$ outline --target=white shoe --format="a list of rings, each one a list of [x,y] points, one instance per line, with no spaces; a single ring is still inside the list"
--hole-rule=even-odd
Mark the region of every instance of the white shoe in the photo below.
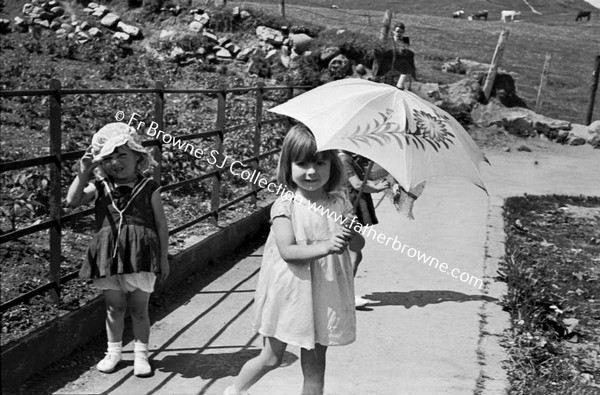
[[[98,363],[96,367],[98,371],[105,373],[112,373],[121,359],[121,355],[116,353],[108,352],[102,360]]]
[[[136,341],[134,344],[134,375],[140,377],[147,377],[152,375],[152,369],[148,360],[148,343],[144,343]]]
[[[140,377],[147,377],[152,374],[152,370],[149,362],[147,353],[145,354],[137,352],[134,358],[134,375]]]

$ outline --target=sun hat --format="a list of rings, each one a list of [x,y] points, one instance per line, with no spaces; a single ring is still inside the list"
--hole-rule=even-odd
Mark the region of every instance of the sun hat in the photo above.
[[[94,157],[93,162],[100,162],[106,157],[112,154],[116,148],[121,146],[126,145],[132,150],[141,154],[143,159],[138,168],[139,171],[144,171],[150,166],[156,166],[157,162],[152,157],[149,151],[143,147],[135,129],[122,122],[114,122],[104,126],[93,135],[92,140],[92,153]]]

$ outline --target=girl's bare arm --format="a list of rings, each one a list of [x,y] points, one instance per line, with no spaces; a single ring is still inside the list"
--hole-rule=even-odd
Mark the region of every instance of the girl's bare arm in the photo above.
[[[92,184],[88,183],[89,175],[84,173],[79,173],[71,185],[68,191],[66,199],[67,205],[71,207],[76,207],[87,204],[93,200],[95,196],[96,192],[96,187]]]
[[[82,205],[87,204],[94,199],[96,193],[96,189],[94,185],[88,183],[91,174],[92,174],[93,169],[98,165],[93,162],[92,148],[89,146],[79,163],[78,174],[68,190],[66,201],[68,206],[75,207]]]
[[[281,256],[288,263],[302,264],[309,260],[317,259],[335,253],[341,253],[347,248],[348,244],[346,240],[347,236],[341,231],[337,234],[332,236],[329,241],[308,245],[301,245],[297,244],[294,234],[292,224],[290,219],[285,217],[276,217],[273,221],[272,230],[274,233],[277,246]]]

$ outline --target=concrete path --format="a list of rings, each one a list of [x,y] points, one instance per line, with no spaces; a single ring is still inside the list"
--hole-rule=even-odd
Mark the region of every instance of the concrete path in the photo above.
[[[329,348],[325,393],[330,395],[443,394],[503,394],[508,383],[500,362],[505,358],[504,350],[498,344],[500,335],[509,325],[508,316],[497,304],[505,290],[504,284],[494,282],[498,261],[502,257],[504,236],[502,214],[503,198],[523,194],[569,194],[600,195],[600,150],[584,147],[566,147],[537,143],[532,152],[494,152],[487,155],[493,166],[481,165],[489,196],[476,187],[461,181],[431,180],[415,206],[415,221],[409,221],[398,214],[387,199],[379,199],[377,234],[394,237],[409,247],[399,251],[369,239],[356,281],[357,292],[381,302],[363,311],[357,311],[358,339],[353,345]],[[152,324],[151,345],[156,371],[154,377],[143,379],[132,376],[132,344],[127,345],[126,361],[118,372],[108,375],[99,374],[92,367],[84,374],[55,393],[102,394],[195,394],[220,395],[246,360],[257,355],[261,342],[249,327],[253,293],[261,258],[261,249],[247,257],[162,319]],[[296,394],[300,392],[302,379],[298,348],[289,347],[282,367],[270,373],[252,388],[252,395]],[[419,261],[415,250],[439,260],[438,268]],[[472,276],[486,281],[482,290],[473,284]]]

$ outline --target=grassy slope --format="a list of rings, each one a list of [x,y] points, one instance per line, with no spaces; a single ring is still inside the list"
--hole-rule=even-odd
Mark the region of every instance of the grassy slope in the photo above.
[[[451,83],[462,77],[443,73],[439,70],[444,62],[459,57],[486,63],[491,61],[500,32],[505,28],[510,31],[501,67],[515,73],[517,92],[530,108],[534,107],[546,52],[552,52],[553,56],[549,78],[545,91],[541,113],[552,118],[567,120],[576,123],[584,123],[590,99],[590,85],[596,56],[600,55],[600,10],[595,10],[592,22],[574,22],[575,15],[578,9],[595,9],[583,0],[528,0],[529,5],[544,15],[535,14],[522,0],[500,0],[493,2],[478,0],[457,1],[437,0],[418,1],[404,0],[287,0],[286,5],[286,16],[294,23],[302,24],[308,22],[333,28],[345,28],[377,36],[384,9],[390,9],[394,14],[393,22],[402,20],[407,26],[407,34],[411,36],[412,48],[415,52],[418,70],[421,80],[425,82]],[[450,14],[462,6],[468,14],[476,10],[489,9],[489,22],[452,19]],[[229,2],[229,6],[263,7],[278,13],[280,0],[265,0],[256,2]],[[518,18],[519,22],[506,24],[498,21],[501,9],[515,9],[523,12]],[[7,2],[2,16],[13,16],[19,13],[24,0]],[[126,10],[126,0],[112,1],[108,4],[113,9]],[[600,99],[597,98],[593,119],[600,119]],[[192,4],[200,6],[202,2],[196,0]],[[340,9],[329,9],[335,3]]]

